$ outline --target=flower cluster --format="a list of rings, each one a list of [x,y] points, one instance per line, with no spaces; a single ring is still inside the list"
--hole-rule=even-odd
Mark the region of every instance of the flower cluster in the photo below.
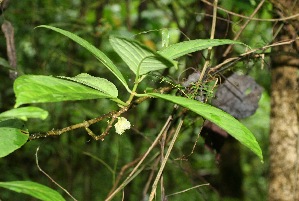
[[[115,127],[116,133],[121,134],[119,135],[123,134],[124,131],[128,129],[130,129],[131,125],[129,121],[126,118],[122,117],[118,117],[118,122],[114,125]]]

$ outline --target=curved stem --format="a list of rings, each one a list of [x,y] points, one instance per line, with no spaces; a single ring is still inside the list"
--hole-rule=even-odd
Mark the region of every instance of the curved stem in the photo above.
[[[112,98],[114,99],[109,99],[115,102],[119,105],[122,106],[126,106],[129,104],[117,98]]]
[[[144,57],[140,62],[138,65],[136,74],[133,88],[131,92],[130,92],[131,94],[129,98],[126,102],[126,104],[130,104],[134,97],[135,96],[137,95],[136,91],[139,83],[143,80],[145,75],[141,77],[140,77],[139,73],[140,75],[140,71],[141,65],[145,59],[146,60],[148,58],[153,57],[151,54],[150,56]]]

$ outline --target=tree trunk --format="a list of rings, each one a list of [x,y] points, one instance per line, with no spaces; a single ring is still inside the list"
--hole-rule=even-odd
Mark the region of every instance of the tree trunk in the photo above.
[[[280,46],[273,48],[271,57],[272,63],[271,104],[270,138],[270,167],[269,196],[269,201],[292,201],[299,200],[299,151],[298,146],[299,128],[298,115],[299,111],[298,76],[299,59],[298,55],[299,51],[299,40],[291,44]],[[278,27],[282,28],[277,35],[276,41],[287,40],[292,40],[298,37],[297,32],[299,29],[299,21],[298,17],[288,21],[281,22],[275,25],[274,31],[279,30]],[[299,2],[290,0],[281,1],[277,0],[272,0],[273,5],[279,17],[286,17],[299,13]]]

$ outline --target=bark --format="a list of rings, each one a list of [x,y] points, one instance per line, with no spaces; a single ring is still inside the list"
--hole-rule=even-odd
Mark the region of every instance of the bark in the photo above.
[[[299,160],[298,139],[299,135],[298,108],[299,97],[298,90],[298,76],[299,58],[298,54],[299,44],[298,40],[290,45],[278,46],[273,48],[272,59],[271,108],[270,135],[270,165],[269,196],[269,201],[290,201],[299,200]],[[274,28],[274,33],[280,25],[282,28],[277,36],[276,41],[287,40],[291,40],[298,37],[296,30],[299,30],[299,18],[295,18],[290,21],[286,21],[276,24]],[[280,1],[276,0],[272,0],[273,5],[279,17],[287,17],[299,13],[299,2],[290,0]]]
[[[17,76],[17,63],[16,52],[14,36],[14,29],[12,25],[8,20],[4,21],[1,27],[3,32],[6,39],[7,53],[9,63],[12,69],[10,71],[10,78],[14,80]]]
[[[10,0],[2,0],[4,1],[0,1],[0,15],[2,15],[9,5]]]

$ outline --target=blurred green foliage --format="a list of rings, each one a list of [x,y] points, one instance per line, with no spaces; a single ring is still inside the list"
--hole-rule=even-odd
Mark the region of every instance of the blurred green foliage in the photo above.
[[[130,0],[124,1],[58,0],[33,0],[31,1],[11,1],[9,7],[1,17],[1,22],[8,19],[15,27],[15,40],[17,52],[18,68],[22,74],[32,74],[74,76],[83,72],[113,80],[113,75],[85,50],[61,35],[44,29],[34,29],[38,24],[53,25],[77,34],[105,52],[116,64],[127,79],[134,79],[127,69],[123,67],[120,58],[113,52],[108,40],[109,34],[134,37],[153,49],[161,49],[161,28],[170,28],[170,43],[197,38],[209,38],[210,28],[212,18],[208,16],[210,7],[197,0],[159,1],[144,1]],[[85,130],[75,130],[61,136],[30,141],[19,150],[0,160],[1,173],[0,181],[29,180],[41,183],[59,191],[66,199],[66,195],[37,169],[34,153],[39,146],[39,164],[52,178],[68,190],[77,200],[104,200],[112,187],[121,168],[144,153],[162,127],[172,108],[161,100],[151,100],[133,109],[126,117],[133,126],[132,130],[120,136],[111,131],[103,142],[92,141]],[[205,148],[203,139],[199,138],[193,154],[186,160],[173,160],[191,153],[203,120],[191,114],[186,117],[183,128],[164,172],[164,178],[166,194],[171,194],[200,184],[217,183],[218,165],[214,153]],[[268,142],[269,100],[269,60],[265,56],[266,60],[246,59],[229,69],[238,70],[251,74],[265,89],[259,108],[255,115],[242,122],[255,134],[264,152],[265,163],[261,164],[258,158],[243,148],[241,164],[244,174],[244,200],[266,200],[268,156],[267,151]],[[29,120],[26,124],[30,133],[45,131],[61,128],[99,116],[117,108],[106,100],[89,100],[35,105],[49,111],[49,117],[45,120]],[[173,82],[181,81],[194,68],[200,67],[204,62],[203,54],[198,53],[181,60],[178,72],[171,70],[152,75],[142,87],[156,88],[169,83],[160,83],[162,76],[168,77]],[[256,48],[261,47],[271,41],[271,26],[270,22],[251,21],[238,40]],[[6,68],[0,66],[0,112],[12,109],[15,99],[12,88],[13,83]],[[200,187],[177,195],[170,196],[168,200],[220,200],[216,185]],[[142,200],[142,193],[151,171],[151,166],[147,166],[142,174],[137,176],[124,190],[126,200]],[[249,16],[259,1],[238,1],[228,0],[219,5],[236,13]],[[222,18],[231,20],[231,29],[233,33],[216,30],[216,38],[231,38],[245,21],[233,15],[230,19],[223,11],[218,11]],[[0,200],[35,200],[24,195],[0,189]],[[262,18],[270,18],[271,4],[265,4],[255,17]],[[0,59],[7,59],[4,35],[0,39]],[[92,130],[101,133],[108,122],[102,122],[92,126]],[[245,49],[235,49],[231,56],[241,54]],[[215,49],[215,63],[221,59],[217,51],[223,49]],[[226,24],[219,20],[219,28]],[[115,200],[120,200],[122,196],[120,192]],[[128,85],[134,85],[132,80]],[[260,69],[263,61],[264,68]],[[157,147],[154,152],[159,152]],[[224,26],[224,30],[230,29]]]

